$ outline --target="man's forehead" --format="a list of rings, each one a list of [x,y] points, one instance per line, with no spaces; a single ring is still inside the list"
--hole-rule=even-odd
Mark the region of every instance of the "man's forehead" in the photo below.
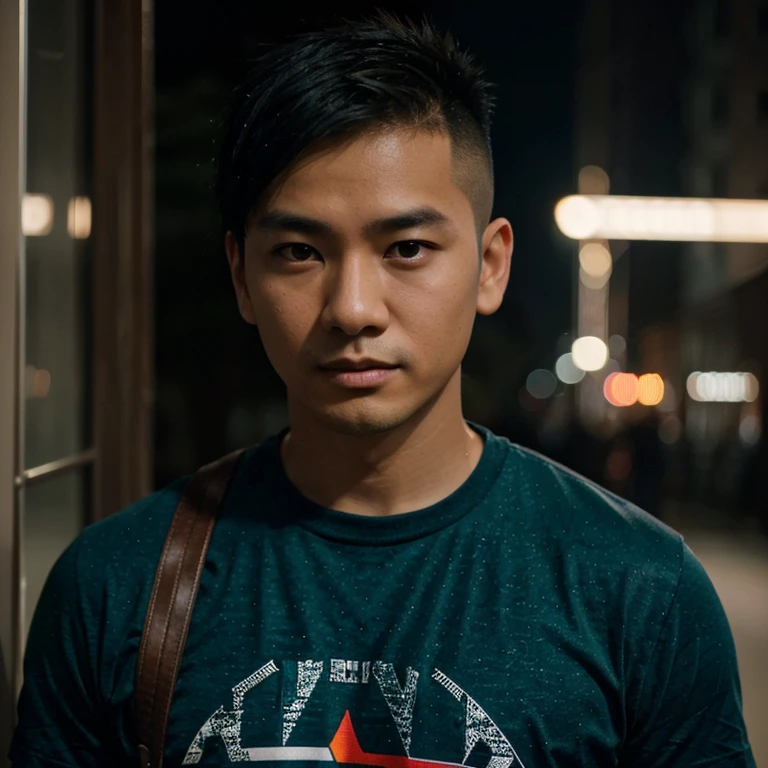
[[[311,149],[288,168],[284,175],[282,187],[298,187],[303,185],[333,181],[342,184],[382,184],[408,181],[428,184],[451,175],[452,161],[449,137],[432,132],[401,129],[396,131],[367,132],[353,137],[327,141]]]
[[[369,205],[378,209],[390,209],[394,212],[431,205],[440,210],[453,207],[466,195],[456,183],[448,139],[423,132],[416,134],[409,131],[398,134],[368,134],[318,148],[295,162],[276,181],[266,199],[264,208],[293,208],[315,203],[324,209],[345,208],[351,203],[359,207]]]
[[[354,136],[329,139],[307,151],[284,171],[249,217],[249,227],[276,231],[278,222],[282,229],[309,232],[349,225],[353,219],[355,228],[373,232],[379,220],[413,216],[412,211],[432,209],[437,213],[429,221],[421,215],[421,222],[412,226],[441,226],[446,229],[463,229],[463,218],[474,227],[472,200],[457,174],[449,137],[439,132],[406,128],[361,133]],[[286,216],[263,216],[275,212],[327,223],[330,227],[316,226],[284,227]],[[393,225],[378,228],[396,230]]]

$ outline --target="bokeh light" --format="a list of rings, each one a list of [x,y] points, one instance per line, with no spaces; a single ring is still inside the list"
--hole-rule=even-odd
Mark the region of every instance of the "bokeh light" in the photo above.
[[[579,273],[579,279],[582,285],[592,290],[598,291],[605,287],[610,277],[610,272],[598,277],[591,275],[580,268]]]
[[[527,378],[526,385],[527,390],[534,398],[541,399],[547,399],[553,395],[557,387],[557,381],[554,375],[550,371],[543,369],[537,369],[530,373]]]
[[[51,375],[49,371],[45,369],[38,369],[35,373],[33,385],[33,390],[36,397],[41,399],[47,397],[50,390],[51,382]]]
[[[49,370],[35,367],[37,366],[28,364],[25,368],[24,387],[26,397],[42,399],[47,397],[50,391],[51,385],[51,375]]]
[[[606,344],[600,339],[594,336],[583,336],[574,341],[571,352],[574,365],[584,371],[598,371],[604,367],[608,359],[608,349]]]
[[[605,381],[603,391],[608,402],[617,407],[627,407],[636,403],[638,399],[638,379],[635,374],[629,373],[614,372],[607,377]]]
[[[593,236],[601,224],[601,215],[596,205],[591,199],[584,196],[573,195],[564,198],[557,203],[554,214],[557,225],[563,234],[573,239],[586,239]]]
[[[28,193],[23,196],[21,213],[22,223],[22,231],[25,236],[45,236],[51,232],[54,219],[54,204],[50,195]]]
[[[565,384],[576,384],[582,380],[585,375],[585,371],[579,368],[574,364],[572,354],[570,353],[565,353],[558,358],[555,365],[555,371],[558,378]]]
[[[762,431],[759,417],[755,414],[751,414],[742,419],[739,426],[739,437],[742,443],[749,446],[754,446],[758,444],[760,440]]]
[[[617,406],[621,405],[614,398],[612,392],[612,388],[613,382],[619,372],[611,372],[606,378],[603,384],[603,392],[606,399],[611,405]]]
[[[608,343],[609,351],[612,357],[617,357],[626,351],[626,341],[621,335],[615,334],[610,336]]]
[[[612,258],[609,250],[604,244],[597,242],[587,242],[579,249],[579,258],[581,269],[588,275],[594,278],[607,280],[611,273],[612,269]]]
[[[686,385],[688,394],[694,401],[703,402],[753,402],[757,399],[759,392],[759,383],[754,374],[743,372],[694,372],[689,375]]]
[[[77,196],[71,198],[68,205],[67,216],[67,227],[69,235],[74,239],[86,239],[91,235],[92,217],[92,208],[90,198],[83,196]]]
[[[647,406],[655,406],[662,402],[665,390],[663,380],[659,374],[653,373],[641,375],[638,381],[637,392],[637,401],[641,404]]]

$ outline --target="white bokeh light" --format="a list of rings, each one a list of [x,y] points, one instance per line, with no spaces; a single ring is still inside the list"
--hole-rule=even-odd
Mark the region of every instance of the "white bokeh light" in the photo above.
[[[560,200],[555,208],[555,220],[560,230],[568,237],[575,239],[587,239],[593,236],[600,228],[602,224],[602,216],[596,204],[589,198],[585,196],[572,195]]]
[[[759,383],[754,374],[742,372],[695,372],[689,375],[686,385],[688,394],[694,401],[703,402],[754,402],[759,394]]]
[[[28,193],[23,196],[21,213],[22,221],[22,231],[25,236],[45,236],[51,232],[54,219],[54,205],[53,200],[50,195]]]
[[[575,340],[572,347],[572,354],[573,362],[576,367],[588,372],[597,371],[604,367],[608,359],[608,347],[602,340],[594,336],[584,336]]]
[[[555,371],[559,380],[566,384],[576,384],[582,380],[585,375],[585,371],[577,367],[574,363],[571,353],[565,353],[558,358],[555,365]]]

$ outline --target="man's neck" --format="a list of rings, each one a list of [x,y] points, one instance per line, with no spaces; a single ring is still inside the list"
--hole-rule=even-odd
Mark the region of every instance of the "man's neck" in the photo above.
[[[463,484],[478,463],[483,449],[483,438],[465,424],[459,396],[454,403],[439,403],[424,414],[383,435],[361,436],[340,432],[300,419],[291,421],[291,430],[282,441],[281,454],[286,474],[303,496],[323,506],[345,512],[370,516],[387,516],[425,508],[445,498]]]

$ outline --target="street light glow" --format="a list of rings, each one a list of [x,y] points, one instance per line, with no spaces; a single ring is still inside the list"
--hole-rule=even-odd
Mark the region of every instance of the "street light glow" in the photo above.
[[[768,201],[697,198],[666,198],[601,195],[572,195],[560,200],[555,207],[555,220],[562,233],[573,239],[611,239],[671,241],[768,243]]]

